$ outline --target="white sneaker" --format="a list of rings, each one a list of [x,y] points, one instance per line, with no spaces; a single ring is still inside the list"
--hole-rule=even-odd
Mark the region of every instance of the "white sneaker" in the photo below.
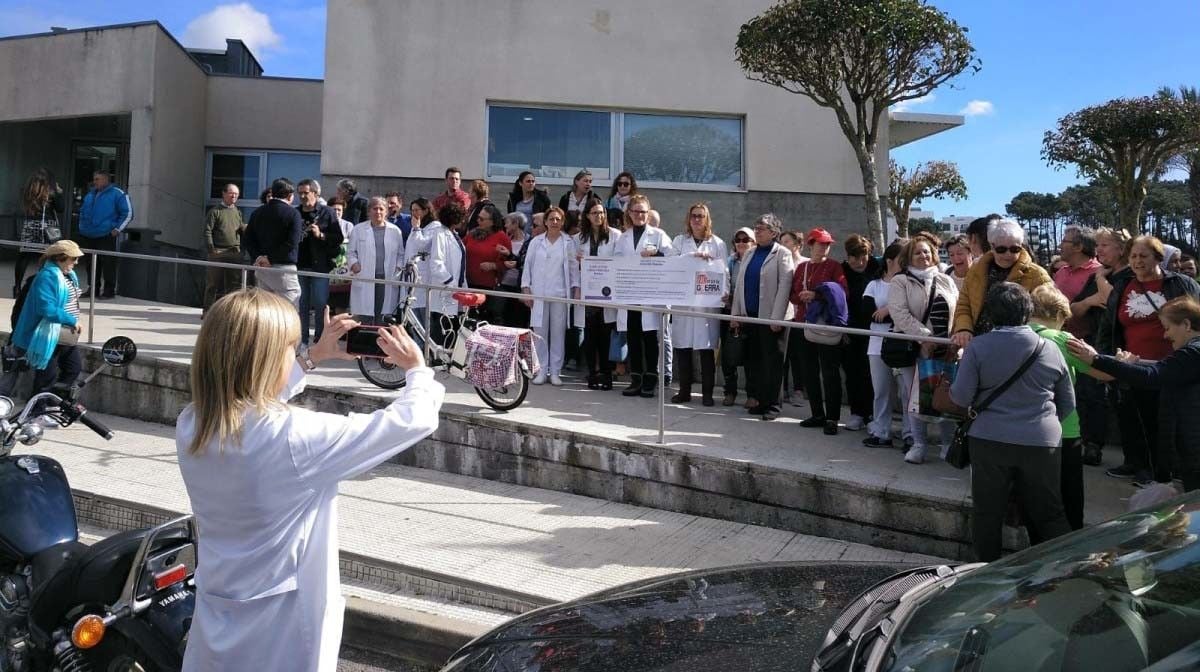
[[[539,373],[531,382],[535,385],[541,385],[545,384],[547,380],[547,376],[543,373]]]
[[[559,375],[553,373],[549,378],[550,384],[554,386],[562,386],[563,382]]]
[[[926,449],[924,446],[914,446],[905,453],[905,462],[912,464],[924,464]]]
[[[845,429],[852,431],[860,431],[866,428],[866,423],[861,416],[851,415],[845,423]]]

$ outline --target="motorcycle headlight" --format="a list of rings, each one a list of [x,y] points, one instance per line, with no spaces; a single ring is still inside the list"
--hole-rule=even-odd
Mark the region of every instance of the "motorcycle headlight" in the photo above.
[[[14,403],[9,397],[0,396],[0,417],[8,417],[14,409]]]

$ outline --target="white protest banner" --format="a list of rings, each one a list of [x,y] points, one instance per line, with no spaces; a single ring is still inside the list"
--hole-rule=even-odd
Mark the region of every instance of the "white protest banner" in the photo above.
[[[720,307],[728,286],[724,260],[706,260],[691,255],[666,257],[616,257],[612,258],[586,257],[582,260],[581,293],[583,300],[629,304],[686,307]]]

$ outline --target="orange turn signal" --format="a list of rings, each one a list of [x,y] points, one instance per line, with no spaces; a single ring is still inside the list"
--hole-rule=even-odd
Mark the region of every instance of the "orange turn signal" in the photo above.
[[[80,618],[75,624],[72,630],[71,640],[74,646],[79,649],[89,649],[94,647],[102,641],[106,628],[102,617],[94,614],[89,614]]]

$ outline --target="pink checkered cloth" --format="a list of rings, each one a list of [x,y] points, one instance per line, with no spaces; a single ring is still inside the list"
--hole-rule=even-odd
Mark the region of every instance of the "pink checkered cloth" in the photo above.
[[[538,375],[540,368],[533,339],[537,337],[528,329],[486,325],[476,330],[467,340],[466,380],[475,387],[494,388],[514,384],[522,374],[517,362],[524,362],[533,376]]]

